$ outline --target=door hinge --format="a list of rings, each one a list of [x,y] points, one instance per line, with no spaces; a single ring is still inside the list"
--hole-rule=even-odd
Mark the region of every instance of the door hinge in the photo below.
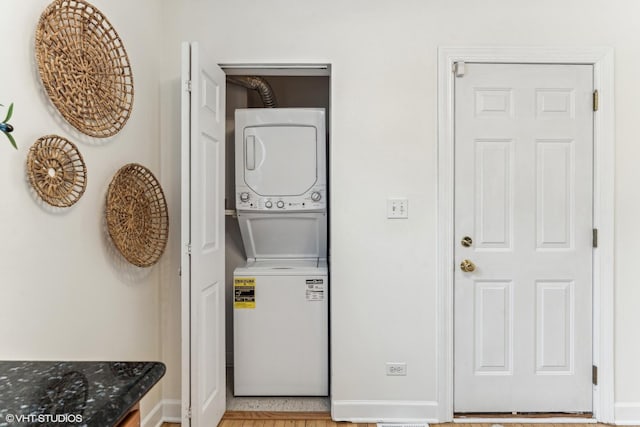
[[[592,246],[593,248],[597,248],[598,246],[598,229],[595,229],[595,228],[591,231],[593,232],[592,239]]]
[[[188,420],[189,419],[193,418],[192,417],[192,411],[191,407],[189,407],[187,413]]]
[[[456,77],[463,77],[465,73],[465,63],[461,61],[453,64],[453,70]]]
[[[192,247],[191,244],[187,244],[186,250],[187,248],[187,254],[190,255],[191,255],[192,251]]]
[[[187,92],[191,92],[192,90],[192,82],[193,81],[189,80],[185,82],[185,89]]]
[[[599,95],[598,90],[594,90],[593,95],[593,111],[598,111],[599,107]]]
[[[592,381],[593,385],[598,385],[598,370],[597,366],[593,365],[592,368]]]

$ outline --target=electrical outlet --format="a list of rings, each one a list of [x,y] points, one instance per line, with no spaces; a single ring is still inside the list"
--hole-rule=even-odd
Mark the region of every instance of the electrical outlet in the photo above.
[[[407,367],[406,363],[402,362],[387,362],[386,365],[386,375],[389,376],[406,376],[407,374]]]
[[[392,219],[408,219],[408,200],[405,198],[399,198],[397,199],[387,199],[387,218]]]

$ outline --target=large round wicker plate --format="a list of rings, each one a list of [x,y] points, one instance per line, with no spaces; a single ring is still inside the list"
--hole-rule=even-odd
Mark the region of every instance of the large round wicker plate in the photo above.
[[[35,53],[41,79],[46,91],[53,103],[67,121],[81,132],[91,136],[101,138],[115,135],[124,127],[131,113],[134,94],[132,72],[125,48],[117,33],[105,16],[94,6],[83,0],[56,0],[43,11],[37,26],[35,40]]]
[[[166,202],[161,186],[151,171],[139,164],[132,163],[124,166],[115,174],[109,186],[106,207],[106,216],[109,233],[117,249],[131,263],[140,267],[147,267],[156,263],[165,249],[168,237],[168,214]]]
[[[58,207],[68,207],[77,202],[84,193],[87,183],[87,169],[81,154],[73,143],[62,137],[55,135],[48,135],[40,138],[30,147],[27,159],[27,172],[31,185],[42,199],[50,205]]]

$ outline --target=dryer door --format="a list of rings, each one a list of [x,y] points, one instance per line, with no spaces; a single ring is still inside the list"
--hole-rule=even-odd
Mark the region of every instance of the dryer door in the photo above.
[[[318,178],[317,161],[317,130],[314,126],[296,125],[268,125],[245,127],[243,131],[244,149],[244,180],[247,186],[261,196],[300,196],[310,190],[316,183]]]

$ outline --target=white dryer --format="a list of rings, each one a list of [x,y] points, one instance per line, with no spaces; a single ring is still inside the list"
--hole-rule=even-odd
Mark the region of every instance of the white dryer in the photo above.
[[[324,109],[245,109],[236,111],[236,207],[240,229],[247,257],[246,265],[234,271],[234,394],[240,396],[328,396],[328,294],[326,189],[326,142]]]
[[[235,157],[236,209],[240,211],[295,211],[326,210],[326,149],[325,110],[317,108],[256,109],[238,109],[235,113]]]

